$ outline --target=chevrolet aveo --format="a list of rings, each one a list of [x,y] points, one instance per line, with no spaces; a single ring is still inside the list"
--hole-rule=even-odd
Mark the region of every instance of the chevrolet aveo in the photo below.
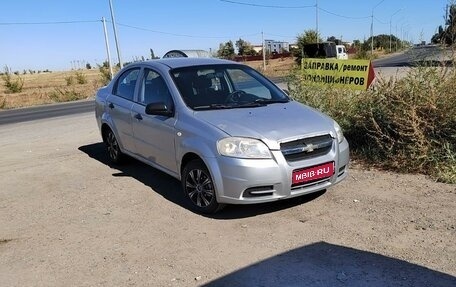
[[[323,190],[343,180],[347,175],[349,159],[349,146],[338,124],[327,116],[312,108],[292,100],[285,92],[255,70],[245,65],[218,59],[188,58],[171,58],[131,64],[120,71],[108,86],[101,88],[96,95],[96,117],[110,160],[119,164],[126,155],[142,161],[180,180],[186,197],[197,212],[214,213],[226,204],[247,204],[267,202],[299,196]]]

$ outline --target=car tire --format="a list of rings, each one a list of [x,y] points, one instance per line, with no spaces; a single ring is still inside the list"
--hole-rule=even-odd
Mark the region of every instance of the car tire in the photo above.
[[[115,164],[119,164],[123,162],[125,157],[123,153],[121,152],[119,144],[114,133],[111,129],[107,129],[107,130],[104,137],[104,143],[105,143],[109,159]]]
[[[191,161],[184,167],[182,177],[182,187],[186,197],[190,202],[193,209],[199,213],[210,214],[214,213],[222,209],[224,205],[218,203],[216,196],[216,190],[212,178],[208,169],[202,160],[197,159]]]

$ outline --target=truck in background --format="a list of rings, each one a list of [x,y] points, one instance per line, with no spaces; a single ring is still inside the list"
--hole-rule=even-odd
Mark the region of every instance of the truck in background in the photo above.
[[[348,59],[348,55],[346,49],[344,45],[337,45],[333,42],[323,42],[319,43],[313,43],[304,45],[303,50],[303,57],[308,58],[331,58],[344,59]]]
[[[348,56],[346,48],[344,45],[336,45],[336,58],[339,59],[347,60],[348,58]]]

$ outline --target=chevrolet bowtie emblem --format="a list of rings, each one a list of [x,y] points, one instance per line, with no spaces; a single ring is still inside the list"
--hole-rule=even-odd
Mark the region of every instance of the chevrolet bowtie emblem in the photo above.
[[[315,148],[316,148],[318,147],[312,144],[307,144],[304,148],[303,146],[303,151],[307,152],[308,153],[312,152],[312,150],[313,152]]]

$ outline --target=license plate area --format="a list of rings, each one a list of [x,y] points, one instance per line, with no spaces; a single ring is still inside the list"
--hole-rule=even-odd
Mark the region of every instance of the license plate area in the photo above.
[[[331,177],[335,171],[335,166],[334,162],[329,162],[322,164],[313,166],[300,169],[294,170],[292,174],[292,187],[299,185],[306,184],[316,181]]]

